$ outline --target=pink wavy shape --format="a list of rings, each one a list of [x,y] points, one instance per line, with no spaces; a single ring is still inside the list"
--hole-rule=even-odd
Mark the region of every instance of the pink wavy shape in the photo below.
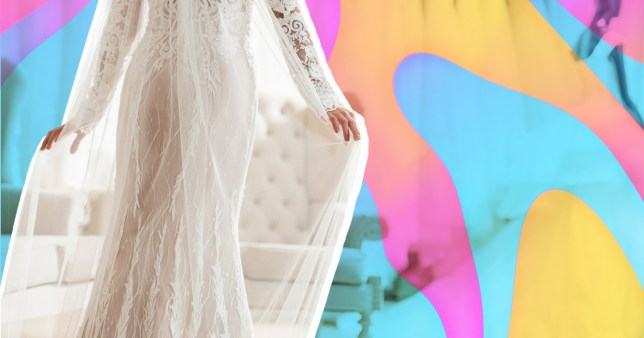
[[[621,6],[618,17],[613,18],[610,22],[608,32],[602,37],[604,41],[613,46],[622,43],[624,49],[624,53],[630,57],[640,62],[644,63],[644,25],[641,20],[644,14],[644,1],[638,0],[621,0]],[[596,8],[595,1],[559,0],[560,4],[581,22],[588,27],[593,18]]]
[[[321,41],[322,46],[328,61],[336,41],[338,33],[340,21],[340,4],[339,0],[329,0],[323,1],[307,0],[306,3],[308,8],[317,33]]]
[[[2,19],[0,22],[0,34],[7,30],[10,27],[14,25],[49,0],[22,0],[18,1],[4,1],[0,2],[0,11],[2,14]]]

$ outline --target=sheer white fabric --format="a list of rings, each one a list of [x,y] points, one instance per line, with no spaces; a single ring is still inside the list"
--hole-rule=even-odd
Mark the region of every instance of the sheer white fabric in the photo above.
[[[354,114],[363,139],[345,146],[341,134],[333,133],[326,112],[341,107],[352,110],[331,75],[304,1],[290,0],[99,0],[64,117],[65,129],[51,151],[34,153],[17,213],[2,282],[2,337],[29,337],[35,326],[46,326],[52,337],[314,337],[360,189],[368,152],[368,137],[362,115]],[[274,65],[290,78],[318,121],[305,129],[306,156],[320,160],[308,170],[307,179],[317,183],[316,202],[298,235],[287,241],[257,237],[242,249],[238,228],[245,192],[260,188],[245,184],[256,131],[259,95],[273,83],[274,78],[257,78],[254,43],[260,41],[271,53],[259,57],[274,57]],[[87,215],[65,215],[44,210],[51,195],[63,196],[93,213],[105,212],[109,220],[107,228],[98,228],[86,219]],[[53,237],[64,251],[64,260],[50,263],[38,259],[39,241],[45,237]],[[248,274],[241,255],[249,250],[274,259],[262,276]],[[36,278],[44,268],[54,271],[58,280],[43,289]],[[88,135],[74,156],[68,153],[76,132]],[[246,287],[260,278],[268,285],[249,295]],[[104,207],[95,207],[99,194]],[[88,284],[78,283],[85,278],[92,281]]]

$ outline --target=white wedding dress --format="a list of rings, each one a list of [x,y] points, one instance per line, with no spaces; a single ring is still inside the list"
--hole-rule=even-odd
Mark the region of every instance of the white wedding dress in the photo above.
[[[65,129],[50,153],[35,153],[19,208],[3,278],[2,302],[3,318],[3,337],[20,337],[29,325],[33,305],[29,305],[30,274],[37,269],[35,251],[39,230],[39,196],[48,186],[43,177],[64,191],[80,191],[75,196],[87,203],[92,193],[107,190],[113,198],[110,226],[100,237],[102,245],[89,266],[95,275],[91,288],[64,292],[57,306],[57,319],[50,331],[57,337],[251,337],[263,335],[256,330],[260,325],[275,326],[270,337],[312,337],[315,333],[350,220],[366,163],[368,139],[362,115],[354,114],[363,139],[345,146],[339,134],[333,133],[326,112],[341,107],[352,109],[332,78],[303,0],[99,0],[65,117]],[[258,294],[248,296],[240,253],[238,226],[245,191],[246,181],[254,138],[258,96],[255,58],[268,56],[254,54],[251,44],[251,32],[265,35],[262,39],[280,49],[290,77],[323,128],[309,129],[306,139],[310,150],[334,161],[322,161],[310,169],[309,180],[316,180],[327,189],[316,214],[308,218],[307,233],[281,253],[271,284]],[[82,233],[65,235],[69,252],[81,250]],[[87,134],[76,155],[67,153],[75,132]],[[80,176],[65,177],[66,167],[79,166],[72,158],[87,160]],[[268,241],[256,245],[270,253],[287,245]],[[81,265],[67,260],[59,268],[61,282],[70,266]],[[264,305],[250,313],[249,297],[256,297]],[[114,165],[113,175],[99,178],[99,168]],[[52,168],[53,158],[71,157],[60,168]],[[252,27],[271,28],[256,33]],[[111,131],[109,121],[116,121]],[[80,177],[86,178],[80,187]]]

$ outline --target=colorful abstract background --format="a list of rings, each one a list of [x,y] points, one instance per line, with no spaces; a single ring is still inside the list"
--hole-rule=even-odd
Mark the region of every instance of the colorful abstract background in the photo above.
[[[356,214],[372,214],[387,222],[381,248],[389,267],[419,292],[376,313],[371,330],[372,337],[644,337],[644,32],[644,2],[635,0],[307,0],[334,77],[357,111],[364,114],[370,137],[370,156]],[[97,0],[12,0],[1,2],[2,96],[2,230],[8,235],[18,199],[10,192],[20,191],[33,153],[45,133],[60,124]],[[414,253],[420,262],[410,269],[409,253]],[[8,237],[3,235],[2,262]]]

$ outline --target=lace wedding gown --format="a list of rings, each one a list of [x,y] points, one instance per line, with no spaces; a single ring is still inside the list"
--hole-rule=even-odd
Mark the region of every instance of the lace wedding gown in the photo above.
[[[88,157],[100,164],[111,135],[97,127],[106,121],[108,113],[118,115],[115,131],[112,219],[103,244],[92,289],[79,294],[66,293],[60,311],[82,303],[82,315],[69,317],[55,326],[56,336],[103,337],[255,337],[253,322],[281,325],[280,337],[314,335],[348,225],[366,162],[367,135],[361,115],[355,114],[363,139],[347,148],[332,132],[326,112],[341,107],[352,110],[328,70],[305,4],[296,0],[99,0],[93,25],[84,53],[68,108],[67,120],[61,138],[76,132],[87,134]],[[266,19],[269,14],[272,32],[288,66],[289,74],[317,119],[329,132],[308,137],[321,152],[334,152],[337,163],[321,162],[311,176],[330,187],[318,217],[312,217],[305,238],[279,268],[282,275],[258,297],[266,306],[251,315],[240,253],[238,226],[253,142],[258,103],[254,56],[250,43],[253,13]],[[28,290],[28,285],[11,269],[34,261],[20,254],[31,250],[33,235],[33,194],[37,194],[38,178],[31,177],[17,217],[4,284],[12,284],[16,290]],[[19,332],[27,322],[19,316],[4,329]]]

